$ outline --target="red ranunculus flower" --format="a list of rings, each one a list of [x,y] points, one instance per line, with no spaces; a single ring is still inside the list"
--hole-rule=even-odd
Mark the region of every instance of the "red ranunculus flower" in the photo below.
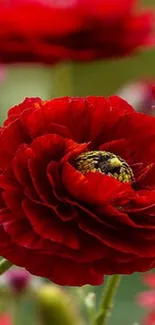
[[[1,129],[0,140],[0,187],[1,191],[0,230],[0,254],[13,263],[27,268],[31,273],[48,278],[61,285],[83,285],[87,283],[97,285],[102,283],[104,274],[122,273],[127,274],[137,271],[145,271],[151,269],[155,264],[155,118],[141,113],[136,113],[129,104],[115,95],[106,99],[102,97],[74,98],[67,97],[44,101],[38,98],[27,99],[21,104],[10,109],[7,119]]]
[[[131,0],[103,0],[91,1],[86,0],[54,1],[46,2],[40,1],[13,0],[8,4],[4,0],[0,6],[0,61],[8,63],[17,62],[41,62],[49,64],[64,60],[93,60],[101,58],[117,57],[131,54],[143,46],[150,46],[155,45],[154,34],[153,30],[154,24],[154,14],[148,11],[135,10],[135,1]]]

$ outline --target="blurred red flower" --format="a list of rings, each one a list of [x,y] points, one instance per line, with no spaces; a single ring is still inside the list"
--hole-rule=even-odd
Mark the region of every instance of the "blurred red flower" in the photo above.
[[[11,318],[10,314],[1,314],[0,317],[0,325],[12,325],[13,321],[12,323],[12,316]]]
[[[152,88],[153,99],[155,100],[155,83]]]
[[[144,325],[154,325],[155,323],[155,311],[153,311],[144,319],[143,324]]]
[[[4,0],[0,6],[0,61],[8,63],[17,62],[41,62],[49,64],[64,60],[93,60],[101,58],[118,57],[131,54],[143,46],[151,46],[155,44],[153,32],[154,24],[154,14],[149,11],[135,10],[135,0],[107,0],[103,1],[99,0],[95,1],[81,0],[59,1],[42,1],[10,0],[10,2]]]
[[[154,81],[152,80],[143,79],[141,80],[135,81],[124,85],[117,93],[118,95],[132,105],[136,111],[150,115],[155,116],[155,105],[154,107],[155,101],[155,90]]]
[[[1,129],[0,138],[0,187],[1,191],[0,230],[0,255],[6,257],[13,263],[27,268],[31,273],[48,278],[61,285],[81,285],[88,284],[97,285],[102,283],[104,274],[130,273],[149,270],[155,265],[155,160],[155,118],[135,112],[129,104],[115,95],[106,99],[102,97],[74,98],[67,97],[44,101],[38,98],[28,99],[9,110],[8,117]]]
[[[148,274],[144,274],[142,278],[143,279],[143,283],[151,287],[151,290],[139,293],[137,296],[137,300],[138,304],[144,307],[155,307],[155,289],[154,291],[155,285],[155,274],[153,273],[146,273]]]
[[[154,325],[155,323],[155,274],[153,273],[146,273],[148,274],[144,274],[142,278],[143,279],[143,283],[151,287],[151,290],[139,293],[137,296],[137,301],[140,306],[150,308],[151,310],[148,315],[144,317],[143,324],[144,325]]]

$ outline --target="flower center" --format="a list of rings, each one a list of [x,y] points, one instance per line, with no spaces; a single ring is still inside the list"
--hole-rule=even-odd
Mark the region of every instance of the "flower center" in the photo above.
[[[104,151],[89,151],[81,154],[75,158],[75,168],[79,171],[84,174],[88,172],[99,172],[115,178],[119,180],[121,182],[133,182],[134,180],[134,175],[132,170],[125,160],[124,160],[118,156],[112,153]]]

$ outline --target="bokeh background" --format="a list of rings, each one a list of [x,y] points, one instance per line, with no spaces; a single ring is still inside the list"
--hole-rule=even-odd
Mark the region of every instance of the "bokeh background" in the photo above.
[[[155,78],[155,51],[147,50],[140,53],[136,56],[119,60],[105,61],[101,61],[90,63],[72,63],[62,64],[52,67],[40,65],[22,65],[1,66],[4,71],[4,75],[0,83],[0,118],[1,124],[4,119],[8,108],[20,102],[26,97],[41,97],[45,100],[55,96],[63,96],[70,95],[75,96],[98,95],[108,95],[113,94],[126,83],[143,78]],[[140,275],[136,274],[131,276],[123,276],[116,299],[114,310],[112,316],[109,320],[109,325],[132,325],[135,323],[140,323],[145,311],[136,304],[135,299],[137,293],[144,290]],[[33,324],[34,310],[32,302],[25,300],[22,303],[17,319],[16,325],[20,325]],[[93,289],[97,294],[97,300],[98,302],[103,290],[102,286]],[[143,3],[146,7],[150,5],[155,6],[155,0],[144,0]]]

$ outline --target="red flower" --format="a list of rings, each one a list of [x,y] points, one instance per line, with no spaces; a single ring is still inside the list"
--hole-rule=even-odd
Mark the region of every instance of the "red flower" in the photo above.
[[[147,273],[143,275],[143,283],[151,287],[151,290],[139,293],[137,296],[137,300],[138,304],[142,306],[143,307],[154,307],[155,305],[155,290],[154,292],[155,284],[155,274],[153,273]]]
[[[155,101],[155,83],[152,87],[153,100],[154,99]]]
[[[143,278],[143,282],[146,286],[147,285],[152,288],[155,288],[155,273],[147,273],[143,275],[142,280]]]
[[[131,0],[107,0],[103,1],[99,0],[90,2],[87,0],[72,0],[65,2],[61,1],[56,4],[54,0],[48,4],[41,1],[12,0],[9,5],[1,4],[0,11],[0,61],[9,63],[16,62],[41,62],[49,64],[64,60],[91,60],[128,55],[136,51],[142,46],[151,46],[155,44],[153,34],[154,14],[147,12],[135,11],[135,1]]]
[[[155,323],[155,312],[153,311],[144,319],[143,324],[144,325],[154,325]]]
[[[1,129],[0,140],[0,167],[1,171],[0,180],[1,197],[0,224],[0,254],[15,264],[23,266],[32,273],[41,276],[46,277],[59,284],[66,285],[83,285],[87,283],[97,285],[102,283],[104,274],[122,273],[127,274],[137,271],[145,271],[151,269],[155,264],[155,159],[155,118],[136,112],[125,101],[116,96],[106,99],[102,97],[74,98],[65,97],[46,101],[37,98],[27,99],[21,104],[10,109],[8,117]]]
[[[137,299],[138,304],[142,306],[143,307],[148,307],[152,309],[149,313],[144,319],[142,324],[145,325],[154,325],[155,323],[155,310],[154,312],[155,304],[155,290],[154,292],[155,284],[155,274],[153,273],[143,274],[143,283],[151,287],[151,289],[150,291],[142,292],[138,294]]]
[[[138,295],[137,300],[140,305],[144,307],[154,307],[155,305],[155,292],[153,291],[146,291],[148,292],[143,292]]]
[[[11,318],[10,314],[6,314],[8,313],[0,315],[0,325],[12,325],[13,321],[12,323],[12,316]]]

